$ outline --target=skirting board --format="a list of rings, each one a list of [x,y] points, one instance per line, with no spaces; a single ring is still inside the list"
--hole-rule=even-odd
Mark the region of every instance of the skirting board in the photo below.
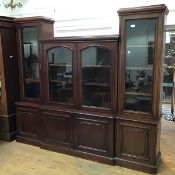
[[[0,140],[6,141],[10,142],[8,141],[13,141],[15,139],[16,135],[16,114],[13,114],[8,116],[6,115],[0,115]]]

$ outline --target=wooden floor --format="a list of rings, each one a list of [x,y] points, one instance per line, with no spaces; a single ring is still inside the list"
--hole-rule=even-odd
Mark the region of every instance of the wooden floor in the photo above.
[[[146,175],[146,173],[139,172],[116,166],[110,166],[90,161],[70,156],[41,149],[37,147],[29,145],[19,143],[15,142],[8,143],[4,142],[0,142],[0,175]],[[168,122],[163,119],[162,125],[161,146],[162,158],[159,169],[158,175],[175,175],[175,122]]]

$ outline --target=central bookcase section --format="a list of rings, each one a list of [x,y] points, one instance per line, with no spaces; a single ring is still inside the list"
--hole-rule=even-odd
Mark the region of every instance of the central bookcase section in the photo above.
[[[33,144],[44,148],[77,156],[113,165],[118,165],[151,173],[156,173],[160,157],[161,93],[162,54],[163,46],[164,20],[168,11],[165,5],[150,6],[135,8],[121,9],[118,11],[120,20],[120,36],[63,37],[53,38],[53,20],[39,17],[16,19],[15,22],[17,30],[18,50],[18,58],[21,100],[16,103],[17,113],[17,141]]]

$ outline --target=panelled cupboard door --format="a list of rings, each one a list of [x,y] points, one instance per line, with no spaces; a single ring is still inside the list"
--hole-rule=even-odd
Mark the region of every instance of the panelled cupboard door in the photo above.
[[[117,56],[116,52],[117,46],[117,42],[105,42],[91,41],[90,43],[88,42],[78,43],[77,47],[78,49],[78,66],[79,64],[78,71],[78,76],[79,97],[78,95],[79,101],[79,106],[88,109],[93,109],[99,110],[97,109],[103,110],[101,109],[108,110],[114,110],[116,107],[116,91],[117,83],[116,79],[117,75]]]
[[[80,151],[104,156],[111,157],[114,155],[114,146],[113,141],[114,137],[114,133],[112,132],[114,128],[114,120],[111,116],[111,118],[107,117],[108,118],[91,115],[85,114],[74,114],[75,119],[74,123],[74,147],[75,149]]]
[[[38,110],[34,108],[22,107],[18,107],[17,110],[17,135],[21,138],[25,138],[33,140],[38,140],[39,138],[40,133],[39,128],[39,115]]]
[[[119,113],[126,115],[135,116],[160,117],[160,100],[161,90],[160,86],[161,82],[162,53],[163,37],[163,31],[162,33],[163,26],[160,26],[164,19],[160,14],[155,13],[155,14],[130,15],[126,15],[120,17],[120,33],[121,37],[120,50],[121,50],[120,54],[119,83],[120,81],[119,90]]]
[[[156,133],[155,135],[156,130],[156,126],[148,124],[142,123],[122,120],[118,119],[120,120],[116,120],[116,133],[118,145],[117,143],[116,148],[116,155],[119,159],[123,159],[123,161],[127,161],[128,160],[145,163],[152,162],[152,164],[155,157],[156,157],[153,146],[155,142],[156,138]]]
[[[43,62],[44,68],[43,75],[44,89],[45,87],[44,92],[45,100],[51,104],[60,105],[74,105],[76,102],[76,86],[75,82],[76,82],[76,76],[75,70],[76,72],[75,47],[76,45],[73,43],[53,43],[51,44],[47,43],[43,45],[44,53],[44,64]]]
[[[42,140],[43,144],[47,144],[59,146],[64,147],[70,147],[71,143],[71,132],[70,115],[68,114],[64,114],[48,112],[49,111],[43,111],[42,114]]]

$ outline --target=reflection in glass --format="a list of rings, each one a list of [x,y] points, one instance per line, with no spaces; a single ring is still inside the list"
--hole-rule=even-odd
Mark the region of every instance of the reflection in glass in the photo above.
[[[48,55],[49,81],[49,99],[52,101],[54,101],[66,103],[73,103],[73,94],[72,75],[72,52],[70,49],[63,47],[58,47],[56,48],[51,49],[48,51]]]
[[[103,48],[97,47],[90,47],[82,51],[82,104],[85,105],[89,106],[102,107],[109,108],[111,103],[111,96],[110,98],[111,93],[111,89],[110,85],[111,81],[111,52],[108,50]]]
[[[126,25],[126,36],[127,34],[126,42],[126,60],[125,95],[125,101],[124,106],[125,110],[129,110],[147,112],[151,112],[152,100],[152,89],[153,71],[154,53],[155,47],[154,49],[155,34],[156,24],[156,20],[145,19],[139,20],[141,19],[137,20],[127,20]]]
[[[26,97],[33,98],[39,98],[40,96],[40,82],[39,71],[38,52],[38,43],[37,28],[35,27],[22,27],[24,28],[20,28],[21,36],[21,43],[23,59],[23,67],[24,85],[24,94]]]
[[[163,88],[163,92],[162,99],[164,103],[170,103],[171,101],[172,94],[173,80],[173,72],[175,61],[175,31],[173,30],[169,31],[167,31],[166,34],[165,52],[165,61],[163,65],[164,69],[164,73]]]

